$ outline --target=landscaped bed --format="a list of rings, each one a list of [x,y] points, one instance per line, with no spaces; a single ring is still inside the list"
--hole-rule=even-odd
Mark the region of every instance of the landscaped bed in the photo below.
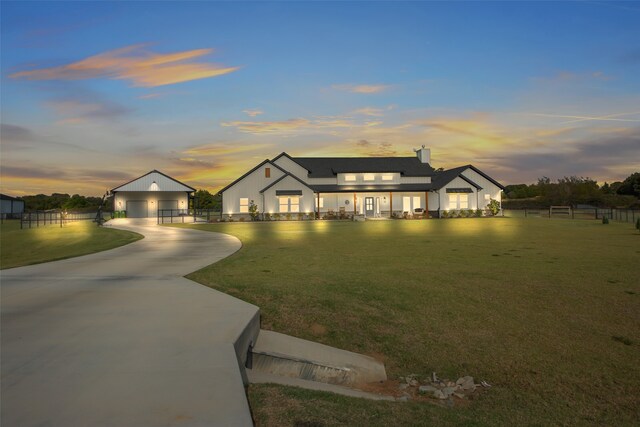
[[[99,227],[93,222],[88,220],[66,223],[63,228],[55,224],[29,229],[20,229],[20,220],[10,220],[3,223],[0,227],[0,268],[4,269],[68,258],[97,252],[121,246],[140,239],[144,236],[137,233],[109,228]]]
[[[452,379],[467,375],[492,384],[469,400],[411,402],[377,402],[273,385],[252,385],[248,391],[253,412],[258,425],[464,425],[577,424],[634,425],[640,420],[640,235],[633,225],[581,220],[480,218],[424,221],[334,222],[325,221],[191,225],[200,229],[228,233],[239,237],[245,245],[237,254],[188,276],[199,282],[260,306],[262,313],[262,327],[383,359],[391,381],[413,374],[426,379],[433,373]]]

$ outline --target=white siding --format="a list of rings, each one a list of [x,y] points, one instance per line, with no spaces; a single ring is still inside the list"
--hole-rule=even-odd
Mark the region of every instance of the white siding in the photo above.
[[[283,156],[278,158],[274,163],[299,178],[305,182],[308,182],[308,171],[304,168],[287,157]],[[334,183],[335,181],[331,182]]]
[[[484,209],[488,203],[485,199],[485,195],[489,195],[489,197],[498,201],[501,202],[501,189],[490,181],[485,178],[481,175],[471,169],[467,169],[461,174],[463,175],[477,184],[482,187],[482,190],[479,190],[479,208]]]
[[[284,175],[282,171],[269,162],[263,165],[223,192],[223,214],[228,215],[239,214],[239,204],[240,198],[248,198],[253,201],[257,205],[260,212],[265,211],[262,202],[262,195],[260,191]],[[270,178],[265,178],[265,168],[270,168]]]
[[[460,207],[450,205],[449,196],[450,193],[445,192],[447,189],[456,188],[470,188],[472,191],[472,193],[464,193],[468,195],[468,207],[465,209],[477,209],[478,203],[478,196],[477,189],[466,181],[459,177],[457,177],[451,181],[440,190],[441,198],[441,210],[458,210]]]
[[[299,211],[303,213],[313,212],[315,207],[314,195],[313,191],[292,177],[288,176],[263,193],[264,203],[264,210],[260,208],[260,212],[271,213],[269,214],[279,213],[279,199],[276,195],[277,190],[302,190],[302,196],[299,200]],[[262,204],[262,198],[261,200],[260,207]]]
[[[337,179],[335,178],[309,178],[304,181],[306,182],[310,185],[330,185],[337,184]]]
[[[126,210],[127,201],[147,201],[148,205],[148,215],[151,217],[155,217],[157,213],[159,201],[176,201],[178,209],[188,209],[188,194],[183,191],[119,191],[115,193],[114,200],[114,210],[119,211]]]
[[[131,182],[123,185],[114,189],[114,191],[133,191],[137,192],[150,191],[193,191],[192,189],[173,180],[157,172],[152,172]]]

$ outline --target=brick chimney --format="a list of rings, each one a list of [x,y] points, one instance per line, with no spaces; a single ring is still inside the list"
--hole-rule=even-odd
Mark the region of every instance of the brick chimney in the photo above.
[[[430,154],[430,150],[429,148],[425,148],[425,145],[421,145],[423,146],[419,149],[413,149],[416,153],[418,158],[421,162],[422,163],[430,164],[431,157]]]

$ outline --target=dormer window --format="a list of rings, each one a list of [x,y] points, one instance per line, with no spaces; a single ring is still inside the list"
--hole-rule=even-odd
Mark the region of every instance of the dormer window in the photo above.
[[[375,179],[375,174],[367,173],[365,173],[364,176],[364,181],[374,181]]]
[[[392,181],[393,179],[393,175],[382,175],[382,180],[385,181]]]
[[[356,181],[356,176],[352,174],[348,174],[350,175],[345,175],[344,178],[345,181],[350,182]]]

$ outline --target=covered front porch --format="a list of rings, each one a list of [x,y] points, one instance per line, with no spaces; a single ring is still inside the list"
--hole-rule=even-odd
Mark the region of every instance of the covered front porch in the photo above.
[[[386,218],[425,218],[429,216],[425,215],[429,210],[429,192],[398,192],[366,191],[358,191],[354,192],[332,192],[326,193],[318,192],[314,194],[316,217],[320,219],[349,219],[359,217],[367,219]]]

